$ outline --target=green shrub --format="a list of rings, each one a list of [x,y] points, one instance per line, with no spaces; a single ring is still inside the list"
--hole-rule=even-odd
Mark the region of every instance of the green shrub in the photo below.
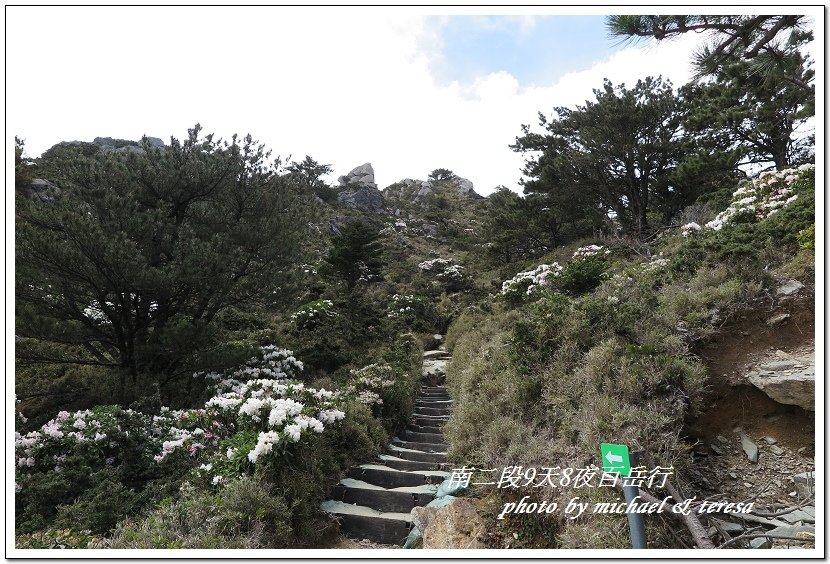
[[[810,250],[815,250],[815,224],[812,224],[811,226],[801,230],[797,234],[796,238],[801,249]]]
[[[572,295],[581,295],[594,290],[601,282],[607,269],[607,262],[603,256],[599,255],[569,261],[554,282],[554,286],[565,294]]]
[[[226,548],[282,548],[293,543],[292,529],[289,523],[290,507],[283,497],[266,481],[258,477],[251,476],[240,478],[228,483],[220,493],[203,492],[186,485],[182,488],[182,495],[178,501],[168,500],[144,518],[126,521],[119,525],[108,544],[109,548],[152,549],[173,549],[192,548],[203,549]]]
[[[106,548],[106,539],[92,535],[90,531],[78,531],[70,529],[48,529],[33,533],[17,535],[15,539],[15,548],[20,549],[83,549]]]

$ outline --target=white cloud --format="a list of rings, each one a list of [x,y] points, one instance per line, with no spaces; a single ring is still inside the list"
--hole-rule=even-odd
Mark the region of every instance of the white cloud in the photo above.
[[[490,73],[467,84],[439,84],[430,73],[430,59],[440,50],[440,36],[423,17],[398,10],[362,9],[212,8],[8,8],[7,45],[8,130],[26,139],[29,154],[38,154],[58,141],[108,136],[134,139],[144,134],[165,138],[174,135],[181,138],[196,121],[221,136],[250,132],[277,154],[301,158],[306,154],[335,166],[334,178],[367,161],[372,162],[381,188],[405,177],[424,178],[433,168],[446,167],[473,181],[479,193],[488,193],[500,183],[516,190],[523,158],[508,149],[524,123],[535,123],[538,110],[549,115],[552,106],[581,104],[605,78],[631,85],[643,76],[662,74],[678,86],[687,80],[691,37],[667,44],[628,47],[578,73],[572,73],[545,87],[524,88],[507,72]],[[515,21],[518,28],[534,25],[532,17]]]

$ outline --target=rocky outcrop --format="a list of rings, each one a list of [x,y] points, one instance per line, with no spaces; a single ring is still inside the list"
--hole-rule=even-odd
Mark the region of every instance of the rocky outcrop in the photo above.
[[[59,152],[63,149],[74,147],[80,147],[84,154],[93,154],[97,151],[103,153],[135,153],[139,154],[145,152],[141,141],[128,140],[109,137],[96,137],[92,142],[76,141],[66,141],[56,144],[44,153],[44,156]],[[166,145],[162,139],[154,137],[147,137],[150,146],[156,148],[164,148]]]
[[[144,149],[139,141],[131,141],[116,139],[109,137],[96,137],[92,142],[99,146],[101,152],[130,153],[143,153]],[[166,145],[161,139],[153,137],[146,137],[151,147],[162,148]]]
[[[451,181],[459,193],[466,196],[477,197],[482,197],[474,191],[473,183],[470,180],[458,177],[456,177]]]
[[[337,196],[337,201],[343,205],[367,213],[381,214],[385,212],[382,195],[378,189],[370,186],[362,186],[356,188],[340,192]]]
[[[44,203],[51,203],[60,192],[60,188],[54,184],[47,180],[41,179],[34,179],[27,185],[23,187],[22,192],[25,197],[38,200]]]
[[[768,357],[751,368],[747,374],[747,380],[774,400],[780,403],[799,406],[806,410],[815,411],[815,353],[813,344],[801,348],[791,353],[776,351],[772,357]]]
[[[377,188],[374,178],[374,171],[371,163],[366,163],[353,169],[346,175],[340,176],[338,180],[342,187],[347,187],[351,185],[358,185],[368,187]]]
[[[351,170],[348,174],[338,177],[341,189],[337,196],[337,200],[340,204],[366,213],[381,214],[386,212],[382,195],[374,181],[374,173],[371,163],[366,163]]]
[[[384,196],[388,197],[411,200],[416,202],[429,195],[435,193],[440,190],[449,188],[455,190],[459,195],[475,198],[483,198],[475,192],[473,184],[470,180],[455,176],[448,180],[434,182],[426,180],[421,180],[406,178],[388,187],[384,191]]]

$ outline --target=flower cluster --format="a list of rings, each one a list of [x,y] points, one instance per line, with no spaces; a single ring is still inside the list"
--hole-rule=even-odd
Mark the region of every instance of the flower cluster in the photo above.
[[[410,318],[418,314],[418,312],[423,310],[423,298],[412,295],[406,295],[396,294],[392,296],[392,304],[390,309],[387,313],[387,318]]]
[[[424,261],[418,264],[418,268],[423,271],[432,272],[442,272],[449,266],[454,264],[452,260],[448,259],[435,258],[430,260]]]
[[[572,255],[572,259],[582,259],[590,257],[607,255],[611,253],[611,251],[602,246],[593,244],[578,248]]]
[[[328,390],[311,388],[294,381],[261,378],[242,382],[234,378],[228,378],[217,384],[217,394],[206,402],[201,414],[201,421],[210,423],[212,432],[182,427],[173,432],[179,437],[164,444],[163,451],[154,458],[159,462],[177,450],[188,449],[189,454],[193,455],[192,437],[216,438],[204,455],[211,461],[198,469],[203,474],[209,470],[217,472],[210,480],[215,486],[231,475],[238,473],[245,462],[255,464],[265,455],[284,452],[286,446],[300,441],[306,433],[322,433],[327,426],[343,419],[346,413],[337,408],[338,394]],[[236,445],[228,448],[229,441]]]
[[[750,182],[745,183],[733,193],[733,200],[726,210],[717,215],[715,219],[706,224],[707,228],[717,231],[722,229],[726,225],[744,219],[762,219],[773,215],[798,199],[798,195],[793,193],[792,185],[802,174],[815,168],[813,164],[804,164],[795,169],[786,169],[778,171],[769,171],[762,173]]]
[[[216,394],[207,401],[202,409],[174,410],[164,407],[154,415],[114,406],[103,406],[73,413],[62,411],[38,430],[23,434],[15,432],[16,490],[24,495],[28,484],[39,474],[63,471],[63,464],[78,464],[80,460],[91,469],[124,463],[124,449],[131,453],[137,444],[146,455],[146,464],[167,463],[172,459],[192,467],[194,476],[217,486],[227,478],[248,470],[265,455],[284,453],[287,446],[300,441],[308,433],[317,434],[346,417],[340,408],[341,394],[327,390],[311,388],[289,378],[303,368],[290,351],[267,345],[243,367],[224,375],[211,372],[210,379],[219,379]],[[238,378],[267,374],[275,377]]]
[[[382,394],[384,390],[395,385],[396,381],[396,375],[393,368],[387,364],[378,364],[374,363],[350,372],[351,381],[343,390],[343,394],[354,397],[359,402],[370,406],[383,404]]]
[[[179,440],[183,443],[191,437],[178,434],[171,430],[190,418],[187,412],[167,409],[157,416],[151,416],[129,409],[124,410],[116,406],[100,406],[93,409],[73,412],[62,411],[38,429],[24,434],[15,431],[16,481],[18,491],[23,490],[36,473],[61,473],[69,459],[74,464],[82,462],[91,469],[113,464],[122,457],[122,445],[137,442],[146,446],[149,453],[162,450],[166,444]]]
[[[304,329],[310,329],[320,323],[323,319],[336,317],[338,315],[331,300],[317,300],[303,305],[299,310],[290,316],[291,321],[296,327]]]
[[[448,290],[453,291],[461,289],[468,281],[468,277],[463,266],[458,265],[452,259],[446,259],[436,258],[419,263],[418,267],[421,271],[433,273],[435,276]]]
[[[523,295],[529,296],[550,285],[551,280],[561,274],[563,267],[556,262],[549,264],[542,264],[532,270],[521,272],[516,275],[502,284],[501,295],[509,298],[512,297],[517,298]]]
[[[687,237],[694,233],[699,232],[703,229],[699,224],[694,222],[691,222],[681,226],[681,233],[683,237]]]

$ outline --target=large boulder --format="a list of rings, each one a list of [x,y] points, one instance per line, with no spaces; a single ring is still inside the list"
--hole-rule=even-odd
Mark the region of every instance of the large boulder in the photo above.
[[[768,358],[754,366],[747,374],[748,381],[778,403],[798,406],[810,411],[815,411],[815,353],[813,347],[808,347],[791,354],[780,354],[773,358]]]
[[[381,193],[376,187],[368,186],[361,186],[340,192],[337,196],[337,201],[344,206],[359,210],[365,213],[374,213],[378,214],[386,212],[385,210]]]
[[[374,177],[374,172],[371,163],[366,163],[353,169],[346,175],[340,176],[338,180],[341,186],[346,187],[353,185],[357,185],[375,188],[377,188]]]
[[[461,194],[467,196],[479,196],[474,190],[473,184],[470,180],[458,177],[455,177],[452,181],[457,191]]]

